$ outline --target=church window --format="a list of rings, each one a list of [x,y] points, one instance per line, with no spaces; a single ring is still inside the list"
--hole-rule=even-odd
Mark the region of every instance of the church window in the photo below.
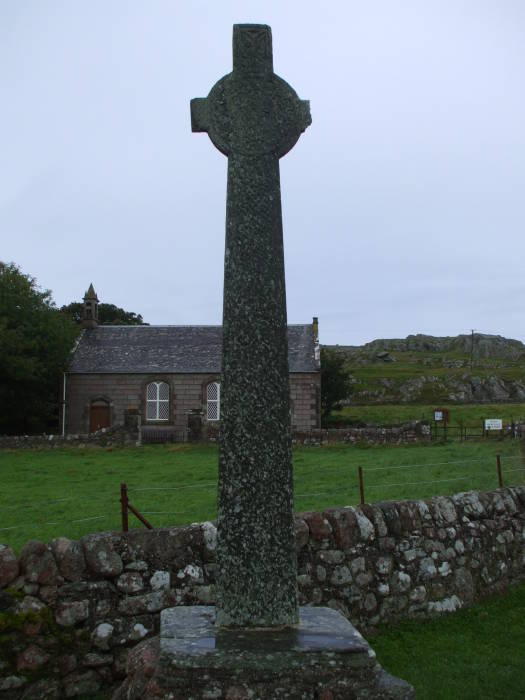
[[[207,385],[207,420],[219,420],[220,416],[220,383],[216,382],[213,382]]]
[[[156,421],[165,421],[169,420],[169,387],[167,383],[163,382],[153,382],[147,385],[146,402],[146,416],[147,420]]]

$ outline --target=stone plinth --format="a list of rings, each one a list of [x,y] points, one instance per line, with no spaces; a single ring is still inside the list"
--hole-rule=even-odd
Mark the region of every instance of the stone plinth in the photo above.
[[[386,673],[377,662],[374,651],[356,629],[339,613],[329,608],[301,607],[299,625],[277,629],[229,629],[215,626],[215,608],[207,606],[170,608],[162,613],[160,645],[156,662],[136,662],[137,673],[134,678],[128,678],[126,689],[119,697],[134,697],[135,690],[145,699],[198,700],[208,698],[231,700],[296,698],[307,699],[340,700],[351,698],[383,699],[394,698],[415,698],[414,691],[409,684]],[[151,657],[152,645],[145,646],[145,655]],[[144,674],[145,665],[149,667],[149,673]]]

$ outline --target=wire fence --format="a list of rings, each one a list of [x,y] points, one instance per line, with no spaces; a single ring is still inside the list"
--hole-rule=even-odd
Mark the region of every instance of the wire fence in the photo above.
[[[522,423],[520,417],[520,423],[513,421],[505,426],[501,421],[501,428],[495,429],[486,428],[483,420],[480,424],[471,425],[460,422],[456,424],[429,422],[430,437],[432,441],[439,441],[456,440],[460,441],[477,440],[481,439],[494,441],[495,440],[501,441],[505,439],[522,439],[525,427]]]
[[[34,500],[22,505],[3,505],[0,509],[0,543],[6,539],[37,536],[42,540],[60,536],[78,537],[88,532],[112,529],[129,529],[128,513],[132,514],[146,527],[176,526],[215,518],[217,481],[204,481],[171,486],[121,485],[120,500],[117,491],[94,494],[86,493],[58,498]],[[386,499],[426,498],[455,491],[460,484],[463,490],[487,490],[525,483],[525,459],[519,455],[503,456],[499,454],[494,457],[364,467],[353,464],[328,465],[310,469],[297,466],[294,474],[296,511],[318,509],[341,505],[356,504]],[[99,507],[89,508],[90,503]]]

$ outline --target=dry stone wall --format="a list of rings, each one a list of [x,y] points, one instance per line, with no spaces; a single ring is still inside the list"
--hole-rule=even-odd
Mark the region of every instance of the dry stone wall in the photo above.
[[[96,446],[100,447],[119,446],[133,446],[140,443],[140,435],[137,426],[118,425],[110,428],[105,428],[89,434],[68,434],[64,436],[49,434],[9,436],[0,435],[0,448],[8,449],[31,448],[35,449],[50,448]]]
[[[372,425],[361,427],[352,427],[337,429],[322,429],[318,428],[305,430],[293,429],[292,436],[294,444],[319,445],[324,443],[377,444],[400,444],[430,441],[430,429],[428,425],[418,422],[411,422],[398,426],[384,427]],[[144,427],[141,433],[137,425],[118,425],[89,434],[43,435],[0,436],[0,449],[35,448],[45,448],[98,446],[102,447],[119,445],[126,446],[138,445],[148,440],[144,436]],[[209,423],[203,427],[200,437],[203,442],[218,442],[219,426]],[[187,440],[187,431],[173,432],[171,428],[164,430],[168,442],[175,436],[175,441]],[[151,428],[154,432],[163,433],[163,427]]]
[[[216,530],[212,522],[180,528],[89,535],[76,542],[59,537],[48,545],[33,541],[27,543],[18,558],[8,546],[0,546],[0,700],[73,697],[116,686],[125,677],[128,653],[139,644],[148,644],[158,632],[160,610],[174,605],[214,604]],[[489,492],[472,492],[420,501],[375,503],[359,509],[348,507],[298,515],[296,521],[300,603],[336,607],[363,631],[381,621],[427,616],[456,610],[525,578],[525,486]]]
[[[386,427],[375,425],[368,425],[361,427],[354,427],[323,429],[314,429],[306,431],[297,430],[293,432],[293,440],[295,444],[313,445],[327,443],[371,444],[400,444],[430,441],[431,435],[430,428],[427,424],[417,421]]]

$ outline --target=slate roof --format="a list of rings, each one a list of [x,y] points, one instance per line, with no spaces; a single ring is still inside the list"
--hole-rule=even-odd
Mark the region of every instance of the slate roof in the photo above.
[[[154,372],[177,373],[219,373],[221,364],[222,326],[108,326],[101,325],[94,329],[84,330],[73,353],[69,368],[69,373],[150,373]],[[314,356],[314,340],[312,324],[288,325],[289,363],[291,372],[296,373],[319,371],[319,365]]]

